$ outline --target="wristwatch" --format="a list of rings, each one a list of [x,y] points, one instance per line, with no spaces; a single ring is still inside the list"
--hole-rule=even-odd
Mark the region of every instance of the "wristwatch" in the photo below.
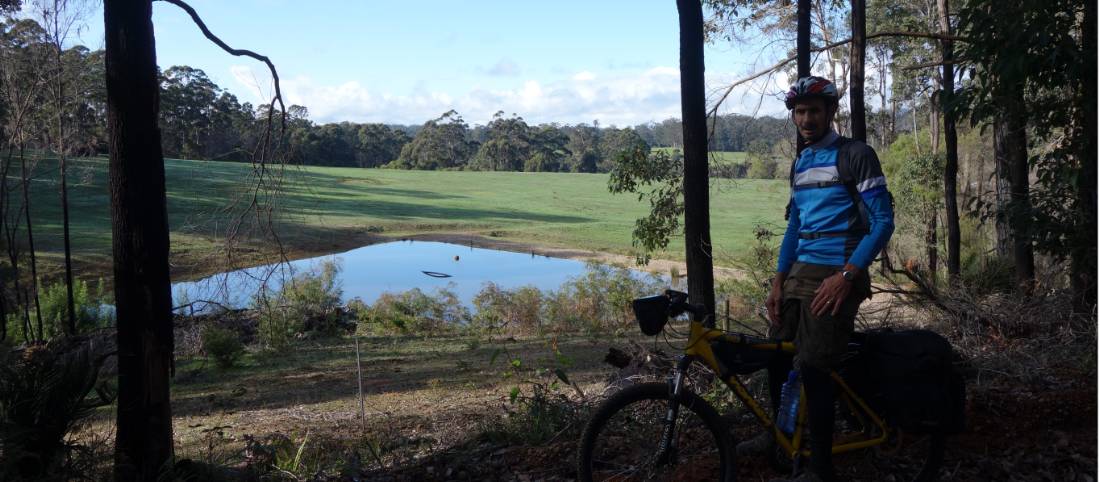
[[[842,270],[841,274],[844,280],[850,282],[854,281],[856,274],[855,272],[847,270]]]

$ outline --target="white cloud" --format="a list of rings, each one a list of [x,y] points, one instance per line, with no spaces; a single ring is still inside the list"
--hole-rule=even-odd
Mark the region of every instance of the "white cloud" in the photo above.
[[[588,71],[582,71],[575,74],[572,78],[576,81],[589,81],[595,79],[595,75]]]
[[[553,80],[518,79],[509,87],[502,89],[473,88],[465,92],[445,92],[420,89],[400,94],[376,91],[369,86],[353,80],[334,85],[321,84],[306,75],[283,80],[282,88],[287,104],[306,105],[314,122],[322,123],[342,121],[420,124],[451,109],[457,110],[470,124],[486,124],[497,111],[519,114],[532,124],[554,122],[570,124],[598,120],[603,125],[626,126],[680,116],[679,71],[673,67],[657,67],[633,72],[578,72],[569,77]],[[776,99],[761,96],[758,91],[775,92],[776,86],[747,86],[735,90],[723,106],[722,112],[752,113],[760,103],[760,113],[774,113],[783,109]],[[234,79],[256,102],[267,101],[272,89],[265,71],[244,66],[235,66],[230,69]],[[715,80],[708,87],[714,98],[720,93],[722,83]],[[713,79],[729,80],[735,75],[713,75]]]
[[[520,73],[520,69],[518,65],[509,59],[504,58],[499,60],[497,63],[487,69],[484,69],[485,73],[491,76],[508,77],[518,76]]]

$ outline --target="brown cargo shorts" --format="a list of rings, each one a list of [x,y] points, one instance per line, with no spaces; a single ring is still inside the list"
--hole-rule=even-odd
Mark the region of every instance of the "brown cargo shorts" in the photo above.
[[[813,315],[810,308],[817,289],[824,279],[840,271],[835,267],[802,263],[795,263],[784,281],[780,309],[781,327],[770,329],[769,336],[785,341],[794,341],[798,348],[797,357],[803,362],[820,369],[833,369],[846,355],[848,342],[854,330],[854,321],[860,304],[870,296],[870,278],[864,271],[853,283],[852,289],[835,316],[830,313],[819,317]]]

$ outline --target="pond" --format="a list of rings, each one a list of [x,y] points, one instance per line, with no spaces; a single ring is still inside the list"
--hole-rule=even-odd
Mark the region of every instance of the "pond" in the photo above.
[[[384,292],[397,293],[417,288],[428,293],[439,287],[453,291],[467,306],[488,281],[506,289],[533,286],[542,290],[556,289],[571,278],[586,274],[586,264],[581,261],[548,257],[539,255],[478,248],[448,243],[421,241],[397,241],[366,246],[342,253],[294,261],[288,264],[260,266],[216,275],[199,280],[173,283],[174,306],[195,302],[195,309],[201,311],[205,304],[200,301],[210,300],[232,308],[247,307],[266,279],[269,290],[275,290],[294,274],[317,269],[326,261],[336,261],[340,268],[338,277],[345,301],[358,297],[368,304],[372,303]],[[638,270],[638,277],[651,276]]]

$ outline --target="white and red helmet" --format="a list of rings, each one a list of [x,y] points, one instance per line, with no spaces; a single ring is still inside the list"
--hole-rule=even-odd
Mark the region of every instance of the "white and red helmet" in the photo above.
[[[834,105],[838,104],[839,100],[838,92],[834,84],[830,80],[815,76],[801,77],[792,85],[785,98],[785,104],[788,110],[793,109],[796,102],[803,99],[816,98],[820,98],[825,99],[827,103]]]

